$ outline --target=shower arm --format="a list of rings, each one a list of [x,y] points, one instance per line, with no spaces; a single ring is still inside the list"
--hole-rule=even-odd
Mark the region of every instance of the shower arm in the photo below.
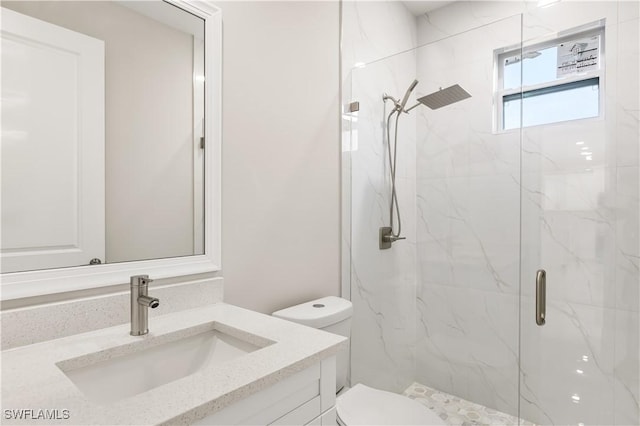
[[[411,107],[407,109],[404,109],[403,112],[408,113],[412,110],[421,105],[423,105],[419,102],[417,103]]]
[[[383,97],[383,101],[391,100],[394,104],[395,108],[393,109],[396,111],[400,111],[405,113],[409,113],[409,112],[422,104],[419,102],[412,106],[407,109],[403,108],[402,107],[400,102],[391,96],[384,94]]]

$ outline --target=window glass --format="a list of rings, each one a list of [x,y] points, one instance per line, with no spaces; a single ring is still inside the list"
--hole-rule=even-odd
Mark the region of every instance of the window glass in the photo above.
[[[531,126],[578,119],[598,117],[601,111],[600,100],[600,78],[604,27],[599,27],[534,45],[501,53],[496,61],[499,71],[501,87],[497,87],[498,105],[502,107],[501,130],[515,129],[521,126]]]
[[[522,107],[522,125],[526,127],[577,119],[597,117],[599,113],[599,78],[589,80],[580,87],[573,85],[568,89],[558,85],[551,90],[548,89],[523,93],[523,100],[520,93],[504,97],[503,114],[503,126],[505,130],[518,128],[520,124],[520,116]]]
[[[503,69],[503,89],[511,89],[518,88],[521,84],[521,62],[518,56],[507,58],[504,60]]]
[[[522,75],[522,85],[526,86],[538,84],[557,80],[557,45],[543,49],[524,52],[524,69]],[[520,59],[520,55],[509,57],[504,59],[503,81],[504,89],[512,89],[520,86],[522,61]]]
[[[533,85],[556,80],[557,48],[558,47],[554,46],[549,48],[533,51],[525,53],[525,57],[523,73],[523,86]]]

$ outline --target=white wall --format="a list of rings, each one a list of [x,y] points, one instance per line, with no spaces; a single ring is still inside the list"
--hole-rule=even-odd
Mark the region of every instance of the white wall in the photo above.
[[[222,202],[223,262],[226,302],[266,313],[322,296],[339,294],[340,236],[339,41],[339,2],[217,2],[223,12],[223,198]]]

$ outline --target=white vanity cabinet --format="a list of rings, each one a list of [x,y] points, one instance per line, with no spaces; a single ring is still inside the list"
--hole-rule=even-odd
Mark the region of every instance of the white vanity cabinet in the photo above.
[[[148,335],[141,337],[130,336],[128,324],[108,328],[2,351],[2,407],[6,411],[28,408],[66,408],[72,417],[55,424],[136,425],[249,425],[335,425],[336,355],[346,343],[347,338],[223,303],[153,317]],[[248,350],[231,358],[222,357],[232,345],[238,350]],[[28,419],[3,419],[3,424],[34,424]],[[197,356],[186,356],[182,348],[196,348]],[[179,373],[168,381],[160,372]]]
[[[335,402],[336,356],[331,356],[277,383],[235,403],[218,412],[209,415],[193,423],[197,425],[313,425],[317,426],[326,425],[336,425]]]

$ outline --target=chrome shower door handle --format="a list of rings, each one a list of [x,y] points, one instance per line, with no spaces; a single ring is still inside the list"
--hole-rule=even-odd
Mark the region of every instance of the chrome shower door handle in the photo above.
[[[546,308],[546,271],[540,268],[536,273],[536,325],[541,326],[545,324]]]

